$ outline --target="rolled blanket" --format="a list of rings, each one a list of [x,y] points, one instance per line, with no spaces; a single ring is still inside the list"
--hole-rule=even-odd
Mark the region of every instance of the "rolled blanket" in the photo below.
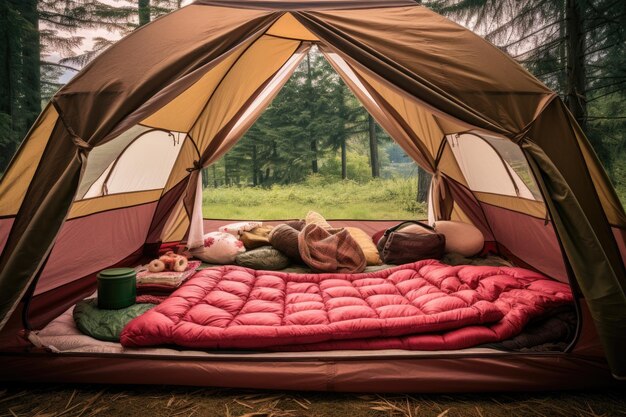
[[[364,271],[366,266],[366,258],[361,248],[347,230],[343,228],[339,229],[326,229],[315,224],[307,224],[303,230],[298,234],[298,246],[302,259],[309,267],[318,272],[358,273]]]
[[[298,242],[298,234],[301,232],[286,224],[281,224],[273,228],[269,235],[269,241],[272,246],[284,254],[294,262],[301,263],[303,262],[299,249]]]
[[[285,222],[285,224],[297,230],[297,231],[301,231],[304,227],[306,224],[304,220],[292,220],[294,221],[289,221]]]

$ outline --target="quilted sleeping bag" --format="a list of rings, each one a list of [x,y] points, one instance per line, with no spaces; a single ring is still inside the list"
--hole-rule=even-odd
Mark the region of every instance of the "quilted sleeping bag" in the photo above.
[[[551,280],[540,274],[520,268],[477,266],[448,266],[433,260],[425,260],[385,270],[359,274],[300,274],[259,271],[233,266],[226,266],[201,270],[158,306],[131,321],[121,333],[121,344],[128,347],[172,344],[193,348],[218,349],[222,348],[280,350],[377,349],[398,348],[420,350],[456,349],[507,339],[519,333],[530,319],[543,315],[550,309],[572,302],[572,295],[568,285]]]

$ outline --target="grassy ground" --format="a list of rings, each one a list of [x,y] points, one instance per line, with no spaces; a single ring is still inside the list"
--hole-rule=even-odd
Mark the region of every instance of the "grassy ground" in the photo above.
[[[328,219],[402,219],[425,215],[426,209],[424,204],[416,202],[416,179],[406,179],[376,180],[361,184],[350,181],[326,183],[311,177],[306,183],[282,186],[278,185],[268,189],[264,188],[238,187],[206,188],[203,195],[203,217],[212,218],[243,219],[262,219],[266,220],[277,219],[302,218],[310,210],[318,211]]]
[[[431,416],[436,417],[475,416],[479,417],[496,416],[582,416],[589,417],[626,415],[626,389],[601,392],[564,392],[521,394],[403,395],[369,395],[326,393],[287,393],[159,386],[155,387],[103,386],[41,385],[37,386],[12,386],[5,389],[0,388],[0,416],[37,416],[41,417],[80,416],[135,416],[277,417],[314,416],[345,417],[359,416],[370,417],[399,416],[404,417]]]

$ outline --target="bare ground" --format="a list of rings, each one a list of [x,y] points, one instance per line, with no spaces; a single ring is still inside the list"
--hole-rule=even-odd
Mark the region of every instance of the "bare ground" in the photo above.
[[[439,417],[470,416],[484,417],[491,416],[590,416],[626,416],[626,387],[604,391],[494,394],[404,395],[383,395],[328,393],[304,393],[159,386],[58,385],[8,385],[0,386],[0,416],[79,417],[98,416],[168,416],[271,417],[319,416],[340,417],[364,416],[369,417],[398,416],[402,417],[435,416]]]

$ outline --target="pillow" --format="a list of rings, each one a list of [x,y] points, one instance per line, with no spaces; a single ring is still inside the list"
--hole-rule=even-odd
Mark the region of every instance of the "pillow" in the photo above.
[[[273,228],[269,235],[270,244],[276,249],[288,256],[293,262],[302,263],[302,257],[301,257],[298,245],[298,236],[300,232],[287,224],[280,224]]]
[[[204,242],[203,246],[189,250],[193,256],[208,263],[221,264],[232,264],[239,253],[245,252],[245,248],[242,242],[229,233],[219,232],[212,232],[205,234],[203,238]]]
[[[83,300],[78,302],[73,311],[73,317],[78,329],[85,334],[99,340],[118,342],[120,334],[125,326],[132,320],[154,307],[154,304],[134,304],[126,308],[115,310],[110,310],[98,309],[96,298]]]
[[[382,264],[382,262],[377,248],[374,244],[372,240],[366,232],[359,228],[353,227],[347,227],[345,228],[360,247],[365,255],[366,261],[369,266]]]
[[[325,219],[323,216],[318,213],[314,211],[309,211],[305,217],[305,221],[306,225],[313,224],[314,224],[320,227],[327,229],[332,227]]]
[[[257,222],[252,221],[248,222],[242,222],[232,223],[218,228],[218,232],[228,233],[238,238],[243,232],[252,230],[257,227],[262,226],[262,222]]]
[[[276,249],[270,246],[263,246],[237,255],[235,262],[237,265],[257,270],[280,270],[286,268],[290,262],[288,257]]]
[[[446,252],[458,253],[464,256],[473,256],[479,253],[482,249],[484,245],[484,237],[478,228],[471,224],[455,221],[437,221],[434,226],[437,233],[443,234],[446,238],[445,248]]]
[[[269,245],[269,234],[273,228],[273,226],[261,226],[253,229],[249,231],[244,231],[241,235],[240,239],[248,250],[257,248]]]
[[[398,229],[398,231],[401,231],[405,233],[425,234],[429,234],[436,233],[418,224],[412,223]]]

